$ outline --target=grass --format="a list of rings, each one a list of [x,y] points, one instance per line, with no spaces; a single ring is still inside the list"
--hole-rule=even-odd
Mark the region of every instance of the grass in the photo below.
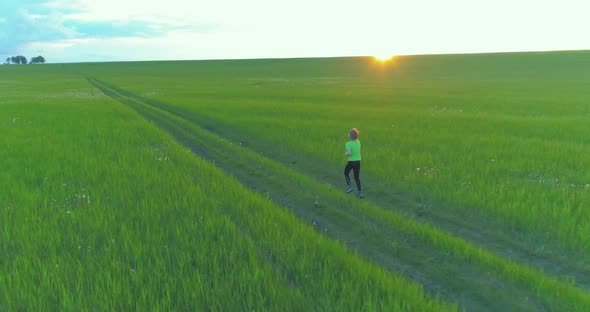
[[[584,207],[590,203],[590,177],[586,171],[590,126],[587,120],[590,110],[585,99],[589,97],[587,51],[567,52],[397,57],[393,64],[382,66],[364,58],[301,60],[267,60],[150,64],[137,63],[100,69],[90,65],[84,67],[85,72],[144,97],[165,103],[185,115],[208,120],[222,131],[230,128],[236,140],[258,142],[260,151],[333,164],[342,163],[341,152],[346,130],[353,126],[360,129],[365,152],[363,172],[375,182],[427,198],[461,214],[475,214],[537,242],[544,241],[586,260],[590,259],[590,215]],[[107,76],[110,72],[124,69],[127,75]]]
[[[537,310],[539,305],[554,309],[581,310],[590,303],[590,299],[583,291],[572,286],[570,282],[560,282],[536,270],[518,264],[483,250],[451,235],[405,218],[369,203],[353,200],[328,185],[319,183],[306,175],[242,146],[226,140],[199,127],[184,117],[158,108],[159,103],[150,103],[132,94],[114,88],[96,80],[91,80],[97,87],[123,104],[133,107],[143,116],[174,136],[198,154],[204,155],[251,187],[262,188],[269,197],[286,204],[314,226],[318,222],[332,224],[329,230],[342,240],[363,242],[356,249],[371,255],[380,254],[371,258],[387,267],[408,270],[413,266],[418,266],[416,274],[430,276],[423,282],[431,289],[435,284],[444,285],[446,292],[453,293],[451,297],[461,297],[456,292],[464,293],[466,288],[475,293],[470,296],[484,295],[488,298],[465,299],[460,303],[467,308],[498,310],[506,309]],[[494,283],[503,290],[490,289],[488,283]],[[293,196],[285,195],[289,192],[296,192]],[[486,283],[482,283],[482,276],[486,276]],[[458,290],[450,289],[457,286]]]
[[[589,224],[590,176],[586,173],[588,145],[588,52],[469,55],[402,56],[385,65],[363,58],[76,64],[0,68],[0,131],[0,155],[10,169],[0,173],[0,215],[0,280],[0,309],[87,309],[342,310],[436,311],[463,308],[470,310],[587,310],[590,305],[588,293]],[[360,202],[342,194],[343,145],[348,128],[359,127],[363,144],[363,178],[367,198]]]
[[[327,310],[456,310],[455,306],[424,294],[420,286],[363,259],[339,242],[324,237],[281,207],[244,187],[235,180],[193,154],[127,107],[113,101],[90,86],[83,78],[63,71],[60,66],[16,67],[0,67],[0,76],[7,82],[2,85],[0,153],[7,169],[0,174],[0,310]]]

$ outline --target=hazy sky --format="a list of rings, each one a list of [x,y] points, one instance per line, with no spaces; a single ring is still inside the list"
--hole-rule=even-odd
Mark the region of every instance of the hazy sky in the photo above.
[[[590,49],[590,0],[492,0],[488,1],[468,0],[358,0],[354,1],[340,0],[206,0],[169,0],[165,1],[139,0],[0,0],[0,59],[21,54],[27,57],[42,55],[50,62],[244,58],[338,56],[389,54],[460,53],[481,52]]]

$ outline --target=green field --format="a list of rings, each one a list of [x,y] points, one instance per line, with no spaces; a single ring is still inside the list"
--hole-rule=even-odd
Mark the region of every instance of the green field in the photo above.
[[[5,169],[0,172],[0,310],[112,310],[429,311],[589,311],[590,303],[590,171],[590,102],[590,51],[416,56],[397,56],[392,63],[379,63],[370,58],[342,58],[69,64],[0,67],[0,155]],[[358,127],[363,148],[362,177],[365,199],[344,194],[344,146],[349,128]]]

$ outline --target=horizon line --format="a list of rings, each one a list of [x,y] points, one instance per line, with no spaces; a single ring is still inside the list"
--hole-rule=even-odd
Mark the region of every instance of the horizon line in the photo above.
[[[33,65],[86,64],[115,63],[163,62],[187,62],[210,61],[241,61],[264,60],[286,60],[309,59],[324,59],[347,58],[368,58],[375,57],[375,55],[341,55],[339,56],[303,56],[281,57],[262,57],[240,58],[213,58],[191,59],[161,59],[139,60],[124,60],[102,61],[83,61],[61,62],[47,62],[43,64],[30,64]],[[586,49],[579,49],[533,50],[511,51],[496,51],[474,52],[460,52],[438,53],[429,53],[397,54],[391,54],[392,57],[430,56],[461,55],[511,54],[540,53],[552,53],[575,52],[590,52],[590,48]],[[30,65],[28,64],[2,64],[5,65]]]

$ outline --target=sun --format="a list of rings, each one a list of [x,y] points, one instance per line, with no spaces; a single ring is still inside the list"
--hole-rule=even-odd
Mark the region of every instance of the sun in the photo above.
[[[374,55],[374,57],[377,61],[385,63],[386,62],[393,60],[395,56],[393,55],[383,54],[379,54],[381,55]]]

